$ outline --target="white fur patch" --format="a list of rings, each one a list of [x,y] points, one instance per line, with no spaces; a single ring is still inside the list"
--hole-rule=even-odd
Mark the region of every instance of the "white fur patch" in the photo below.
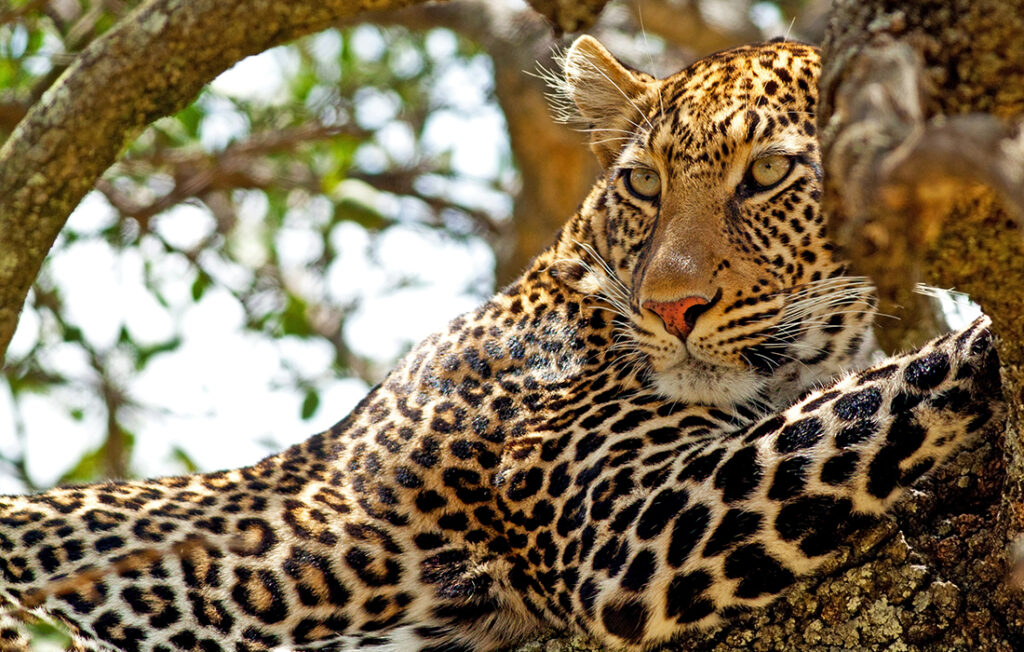
[[[747,401],[755,397],[765,384],[765,379],[746,369],[737,369],[705,363],[690,357],[674,367],[661,371],[652,372],[651,379],[657,391],[670,399],[714,406],[729,406]]]

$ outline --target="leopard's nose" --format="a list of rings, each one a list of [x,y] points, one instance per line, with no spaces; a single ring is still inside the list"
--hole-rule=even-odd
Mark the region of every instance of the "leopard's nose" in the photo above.
[[[652,311],[662,319],[668,332],[684,340],[692,330],[697,319],[714,305],[721,296],[720,290],[710,300],[698,295],[689,296],[681,299],[665,302],[649,300],[643,303],[643,307]]]

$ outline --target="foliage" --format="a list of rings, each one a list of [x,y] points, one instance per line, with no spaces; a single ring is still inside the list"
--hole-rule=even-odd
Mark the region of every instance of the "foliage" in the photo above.
[[[23,487],[152,473],[191,471],[219,462],[209,438],[177,437],[150,446],[142,467],[132,453],[141,442],[192,422],[174,414],[197,409],[172,395],[185,383],[205,384],[200,363],[243,368],[251,356],[268,373],[261,385],[291,412],[286,421],[326,426],[348,409],[335,401],[324,410],[324,396],[355,400],[407,345],[492,290],[490,242],[503,230],[516,177],[504,139],[479,136],[483,128],[501,135],[501,117],[494,103],[491,61],[476,46],[445,28],[421,32],[365,25],[327,31],[249,59],[212,84],[190,107],[145,129],[73,215],[34,286],[6,362],[0,394],[0,454]],[[78,16],[62,15],[49,3],[19,2],[0,16],[0,117],[0,134],[8,135],[19,117],[73,56],[131,7],[123,3],[84,3]],[[395,305],[434,306],[438,312],[380,327],[385,337],[376,346],[360,347],[347,323],[377,319]],[[380,260],[385,253],[464,263],[455,283],[416,277],[414,259],[401,271],[388,271]],[[227,428],[209,414],[224,400],[245,406],[249,398],[229,381],[207,384],[217,397],[200,397],[209,409],[193,417]],[[195,343],[214,329],[220,339],[244,343],[214,360]],[[237,433],[266,443],[249,452],[250,460],[283,444],[271,423],[261,432]],[[233,432],[216,444],[231,454],[237,437]],[[200,323],[207,318],[229,323],[219,330]]]

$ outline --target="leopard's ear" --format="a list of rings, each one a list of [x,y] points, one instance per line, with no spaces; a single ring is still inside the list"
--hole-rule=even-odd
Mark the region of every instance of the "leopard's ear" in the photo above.
[[[561,116],[566,122],[579,122],[580,126],[590,132],[591,146],[602,166],[606,168],[614,161],[632,131],[644,122],[651,96],[651,77],[628,68],[621,63],[595,38],[585,35],[578,38],[565,53],[563,59],[563,77],[558,82],[559,90],[566,101],[562,107]],[[570,111],[569,100],[575,107],[576,111]]]

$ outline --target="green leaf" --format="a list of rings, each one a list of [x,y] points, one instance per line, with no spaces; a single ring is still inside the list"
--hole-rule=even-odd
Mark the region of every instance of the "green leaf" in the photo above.
[[[358,147],[368,139],[338,137],[322,148],[323,155],[323,171],[321,175],[321,188],[325,194],[331,194],[340,182],[346,178]]]
[[[97,481],[107,476],[106,458],[108,441],[104,441],[102,445],[84,454],[74,466],[63,474],[57,484],[77,484]],[[121,444],[126,459],[130,459],[135,442],[135,434],[122,428],[121,432],[122,438]]]
[[[319,406],[320,402],[319,394],[314,389],[308,389],[305,394],[302,402],[300,415],[303,420],[309,420],[314,414]]]
[[[294,294],[289,292],[286,298],[286,304],[281,314],[280,323],[282,334],[287,335],[296,335],[302,337],[307,337],[315,333],[308,320],[308,306],[306,301],[302,298]]]
[[[202,297],[205,292],[212,284],[212,279],[204,272],[200,271],[197,275],[191,286],[191,296],[194,302],[198,302]]]
[[[199,102],[194,102],[174,116],[184,129],[184,133],[192,140],[198,139],[199,130],[203,119],[206,113],[205,109],[201,108]]]
[[[102,446],[85,453],[72,468],[65,472],[59,480],[59,484],[72,483],[81,483],[94,480],[100,475],[103,459],[103,448]]]
[[[82,342],[84,339],[83,332],[79,327],[71,325],[67,325],[64,330],[64,342]]]
[[[137,370],[143,369],[154,356],[176,350],[181,345],[181,338],[176,336],[164,341],[150,346],[138,347],[135,365]]]
[[[344,197],[336,201],[334,221],[349,221],[354,222],[366,229],[372,231],[379,231],[390,225],[391,221],[366,204],[350,197]]]
[[[199,471],[199,467],[187,452],[183,449],[175,445],[172,450],[171,455],[172,459],[181,465],[186,473],[195,473]]]
[[[290,85],[290,89],[294,98],[299,101],[305,101],[309,96],[312,90],[319,84],[320,80],[312,66],[305,62],[296,73],[289,79]]]

